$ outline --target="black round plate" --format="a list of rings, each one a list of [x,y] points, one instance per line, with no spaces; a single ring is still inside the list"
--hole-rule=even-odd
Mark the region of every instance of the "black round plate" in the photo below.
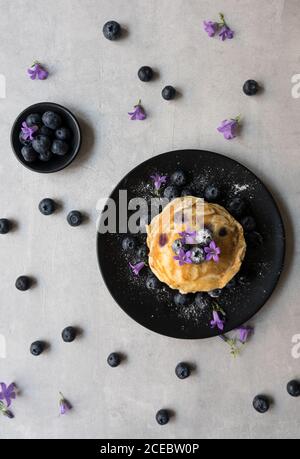
[[[55,103],[46,102],[42,102],[33,105],[27,108],[18,116],[13,125],[11,132],[11,145],[16,157],[26,168],[39,173],[52,173],[60,171],[64,169],[74,161],[80,149],[82,139],[80,126],[76,118],[67,108]],[[37,113],[42,115],[47,111],[53,111],[59,114],[63,120],[63,125],[71,130],[72,134],[72,138],[70,144],[70,150],[66,155],[62,156],[54,155],[49,162],[43,162],[39,160],[32,163],[29,163],[25,161],[21,153],[22,146],[19,140],[19,134],[21,130],[22,124],[30,114]]]
[[[281,216],[272,196],[261,181],[248,169],[230,158],[212,152],[192,150],[185,150],[167,153],[153,158],[139,165],[122,180],[110,196],[119,205],[119,190],[128,190],[127,202],[134,197],[151,197],[153,187],[150,176],[157,172],[170,175],[179,168],[187,172],[193,189],[193,195],[203,197],[203,191],[208,184],[215,183],[222,187],[224,197],[219,203],[225,207],[229,199],[240,196],[248,201],[249,211],[255,218],[258,231],[263,239],[256,238],[254,243],[249,241],[246,257],[239,276],[247,276],[249,283],[238,281],[236,286],[231,289],[225,288],[217,302],[225,310],[227,318],[224,334],[245,323],[256,314],[269,298],[276,286],[283,268],[285,249],[285,232]],[[140,324],[153,331],[167,336],[184,339],[202,339],[216,336],[222,333],[210,327],[212,308],[201,310],[194,305],[182,308],[177,307],[173,300],[175,292],[161,283],[158,292],[148,291],[144,283],[149,273],[148,268],[144,268],[139,279],[133,276],[128,264],[139,261],[134,252],[131,256],[122,252],[122,240],[126,238],[124,234],[98,234],[98,242],[97,246],[99,265],[107,287],[116,301],[127,314]],[[139,234],[134,236],[138,246],[146,243],[146,234]]]

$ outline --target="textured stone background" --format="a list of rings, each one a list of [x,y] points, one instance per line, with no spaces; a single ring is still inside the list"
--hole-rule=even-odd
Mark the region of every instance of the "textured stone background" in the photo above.
[[[299,247],[293,236],[299,226],[299,123],[300,101],[291,97],[291,77],[300,71],[299,37],[300,5],[298,0],[102,0],[0,0],[0,72],[7,78],[7,98],[0,101],[0,215],[17,220],[18,226],[14,232],[0,239],[0,332],[7,340],[7,359],[0,359],[0,379],[20,385],[21,395],[14,404],[15,420],[0,419],[1,438],[159,438],[299,438],[299,401],[288,397],[284,386],[291,377],[300,377],[300,360],[291,358],[292,336],[300,332],[299,291]],[[262,178],[275,194],[284,216],[288,235],[288,253],[285,273],[273,297],[252,323],[256,328],[255,336],[239,360],[233,361],[220,340],[185,342],[168,339],[147,331],[127,317],[114,303],[99,274],[96,255],[96,203],[99,198],[107,195],[124,174],[143,160],[163,152],[182,148],[203,148],[226,154],[244,163]],[[83,125],[84,145],[79,159],[66,171],[47,176],[32,173],[21,166],[12,154],[9,141],[10,128],[17,114],[28,105],[45,100],[64,104],[78,115]],[[202,20],[215,17],[223,10],[236,33],[236,39],[226,43],[208,39],[201,27]],[[240,138],[228,143],[215,131],[221,119],[243,114],[244,127]],[[102,37],[102,25],[109,19],[117,19],[128,31],[126,39],[111,44]],[[46,82],[33,82],[26,78],[26,69],[35,58],[47,64],[51,76]],[[256,415],[251,406],[252,398],[260,392],[269,394],[277,402],[266,416]],[[62,210],[48,219],[40,215],[36,207],[43,197],[52,197],[62,202]],[[193,361],[199,370],[189,380],[181,382],[174,377],[174,367],[181,360]],[[70,228],[65,221],[66,212],[75,208],[89,212],[90,222],[77,229]],[[130,123],[126,112],[141,97],[150,118],[143,123]],[[36,276],[38,286],[23,295],[14,289],[14,280],[20,273]],[[61,330],[70,323],[82,327],[84,335],[71,345],[65,345],[60,338]],[[245,98],[240,89],[247,78],[256,78],[266,89],[259,97]],[[136,78],[137,69],[146,63],[159,71],[159,78],[146,86]],[[167,406],[177,414],[168,426],[160,429],[154,419],[155,411]],[[118,370],[110,370],[106,363],[106,356],[116,349],[128,355],[127,361]],[[74,403],[74,411],[66,417],[59,417],[57,406],[59,389]],[[183,95],[176,102],[166,103],[159,97],[164,84],[174,84]],[[30,343],[40,337],[52,345],[47,353],[36,359],[28,351]]]

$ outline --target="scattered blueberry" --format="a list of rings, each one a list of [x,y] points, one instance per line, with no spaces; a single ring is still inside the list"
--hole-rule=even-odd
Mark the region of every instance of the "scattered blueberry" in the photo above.
[[[121,37],[121,28],[120,24],[115,21],[108,21],[103,27],[103,33],[105,37],[106,38],[111,41],[116,40]]]
[[[176,375],[179,379],[183,380],[188,378],[190,376],[191,372],[190,366],[185,363],[182,362],[178,364],[175,370]]]
[[[66,328],[62,331],[62,338],[64,342],[69,343],[73,342],[76,338],[77,334],[77,332],[76,328],[70,326]]]
[[[72,211],[68,214],[67,219],[68,223],[73,227],[77,227],[81,225],[83,220],[83,216],[82,216],[81,212],[77,211]]]
[[[51,151],[49,150],[39,154],[39,158],[42,162],[46,162],[50,161],[50,160],[52,157],[53,156]]]
[[[42,125],[42,119],[40,115],[38,114],[30,114],[26,119],[26,124],[30,127],[36,126],[41,127]]]
[[[56,138],[52,144],[51,150],[53,154],[57,155],[62,156],[66,155],[69,149],[69,145],[65,142],[61,140],[57,140]]]
[[[43,125],[40,129],[39,131],[39,135],[41,135],[52,138],[53,136],[53,130],[52,130],[49,128]]]
[[[64,141],[68,141],[71,137],[71,133],[69,129],[64,127],[60,128],[61,129],[56,130],[55,135],[58,140]]]
[[[211,303],[210,297],[205,294],[206,293],[200,292],[196,294],[195,298],[195,302],[196,306],[202,310],[204,310],[210,307]]]
[[[233,199],[229,202],[227,207],[229,212],[235,216],[240,216],[245,212],[246,208],[246,202],[242,199],[237,197]]]
[[[42,214],[46,216],[48,216],[54,213],[55,211],[55,203],[52,199],[46,198],[47,199],[43,199],[39,204],[39,209]]]
[[[147,258],[148,252],[147,248],[145,247],[147,246],[143,246],[139,248],[138,247],[137,253],[137,257],[138,255],[139,260],[143,260]]]
[[[175,254],[178,255],[181,249],[186,249],[186,246],[184,244],[182,239],[176,239],[172,245],[172,249]]]
[[[151,67],[147,66],[144,66],[139,69],[138,74],[139,79],[144,82],[148,82],[152,80],[153,76],[153,71]]]
[[[210,185],[206,188],[204,193],[204,197],[207,202],[217,202],[221,195],[220,189],[215,185],[213,184],[211,185]]]
[[[29,290],[31,286],[31,281],[29,277],[25,276],[21,276],[16,280],[15,285],[18,290],[23,292]]]
[[[219,234],[220,237],[226,237],[228,233],[227,234],[227,229],[224,227],[220,229]]]
[[[244,93],[248,96],[251,96],[256,95],[259,90],[259,84],[254,80],[247,80],[244,85],[243,88]]]
[[[241,223],[245,232],[251,232],[255,230],[256,228],[256,224],[255,219],[251,216],[245,216],[241,221]]]
[[[213,290],[209,292],[208,291],[208,295],[212,298],[219,298],[222,294],[222,289],[216,289],[214,290]]]
[[[11,229],[11,225],[10,220],[2,218],[4,219],[0,219],[0,234],[3,235],[8,234]]]
[[[182,171],[176,171],[176,172],[172,174],[171,179],[171,183],[179,187],[183,187],[186,183],[186,174]]]
[[[159,287],[159,282],[157,278],[155,276],[151,275],[147,278],[146,283],[146,285],[147,289],[152,290],[157,290]]]
[[[107,362],[110,367],[115,368],[119,366],[121,362],[121,358],[119,354],[115,353],[113,353],[109,355],[107,359]]]
[[[173,185],[171,185],[166,188],[165,187],[164,194],[164,198],[169,199],[167,200],[171,201],[179,197],[180,195],[180,193],[177,187]]]
[[[168,424],[170,418],[169,414],[167,410],[160,410],[156,415],[156,420],[158,424],[162,426]]]
[[[134,238],[130,237],[126,237],[122,242],[122,248],[126,251],[133,251],[135,248],[136,244]]]
[[[190,258],[193,264],[200,264],[204,262],[205,260],[205,253],[202,247],[193,247],[190,251],[191,253]]]
[[[166,86],[162,91],[162,96],[166,101],[172,100],[176,97],[176,93],[177,93],[175,88],[171,86]]]
[[[51,141],[48,136],[39,135],[33,140],[32,145],[33,149],[39,154],[44,154],[48,152],[50,148],[51,144]]]
[[[42,120],[45,126],[55,131],[56,130],[61,127],[62,123],[62,121],[61,117],[57,113],[50,111],[47,112],[43,114]]]
[[[248,244],[255,248],[262,246],[263,242],[263,238],[261,234],[257,232],[253,232],[246,234],[247,245]]]
[[[291,381],[290,381],[287,386],[287,390],[290,396],[291,395],[293,397],[300,397],[300,382],[295,380]]]
[[[35,341],[37,342],[32,343],[30,347],[30,351],[33,356],[38,356],[42,354],[46,347],[44,342],[40,341]]]
[[[253,406],[256,411],[262,414],[266,413],[269,410],[270,406],[270,402],[267,397],[263,396],[256,396],[253,402]]]
[[[194,298],[192,294],[186,294],[186,295],[179,293],[177,293],[174,297],[174,301],[175,305],[180,307],[184,307],[188,306],[192,304]]]

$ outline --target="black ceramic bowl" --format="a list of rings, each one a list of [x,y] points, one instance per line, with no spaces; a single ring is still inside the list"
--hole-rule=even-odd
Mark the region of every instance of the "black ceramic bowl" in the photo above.
[[[75,116],[66,108],[57,104],[48,102],[41,102],[33,105],[25,109],[17,118],[13,125],[11,132],[11,142],[12,148],[18,160],[27,168],[35,172],[42,173],[52,173],[60,171],[70,165],[76,157],[80,149],[82,137],[79,124]],[[63,120],[63,125],[71,130],[72,134],[72,138],[70,142],[70,151],[64,156],[54,155],[49,162],[43,162],[39,160],[33,163],[29,163],[25,161],[21,153],[22,146],[19,140],[19,134],[21,130],[22,124],[26,119],[29,114],[36,113],[43,115],[47,111],[53,111],[59,114]]]

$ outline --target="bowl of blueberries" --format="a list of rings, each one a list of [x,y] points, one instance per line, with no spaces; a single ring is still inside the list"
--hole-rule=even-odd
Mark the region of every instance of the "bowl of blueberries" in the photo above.
[[[76,157],[80,149],[82,136],[80,126],[75,116],[66,108],[57,104],[48,102],[43,102],[31,106],[24,110],[17,118],[12,128],[11,135],[11,142],[12,148],[18,160],[27,168],[33,171],[41,173],[52,173],[60,171],[70,165]]]

